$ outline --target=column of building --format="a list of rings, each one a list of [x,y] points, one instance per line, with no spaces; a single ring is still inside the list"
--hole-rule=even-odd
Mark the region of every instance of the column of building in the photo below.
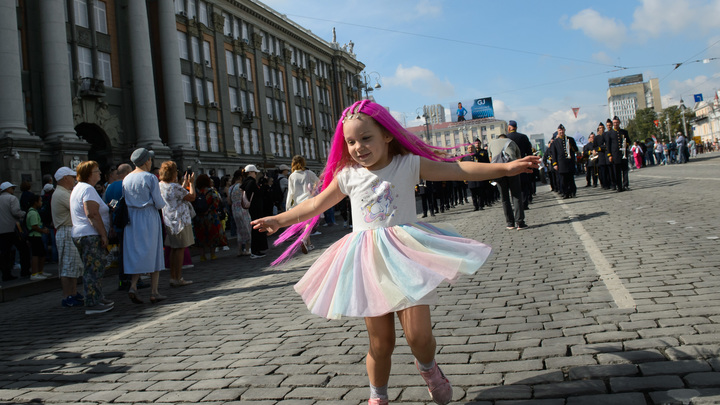
[[[15,137],[30,136],[24,120],[25,112],[22,89],[20,53],[18,37],[17,14],[15,2],[11,1],[2,1],[0,5],[0,61],[0,95],[0,139],[11,135]]]
[[[54,143],[66,140],[77,140],[73,122],[72,97],[70,83],[70,70],[67,52],[68,47],[66,31],[65,12],[66,2],[59,0],[45,1],[40,9],[41,35],[43,63],[43,96],[45,117],[44,128],[44,141]]]
[[[145,0],[128,0],[128,21],[133,27],[129,30],[131,52],[131,60],[133,91],[134,112],[136,136],[136,146],[154,150],[156,155],[162,158],[170,157],[170,150],[160,140],[154,80],[148,17]],[[173,63],[179,64],[179,57]],[[170,2],[158,2],[161,4]],[[177,45],[174,49],[177,53]]]
[[[168,144],[174,152],[191,150],[186,133],[186,117],[177,33],[176,20],[173,2],[169,1],[158,1],[160,48],[161,52],[164,88],[165,108],[168,136]]]

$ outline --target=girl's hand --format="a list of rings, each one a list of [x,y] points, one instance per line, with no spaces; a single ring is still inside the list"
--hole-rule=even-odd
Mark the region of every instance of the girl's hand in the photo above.
[[[532,173],[533,169],[539,168],[540,161],[540,157],[531,155],[518,160],[509,163],[510,166],[508,176],[514,176],[518,174],[525,173]]]
[[[255,220],[251,221],[252,228],[262,232],[267,232],[268,235],[271,235],[276,232],[279,228],[279,223],[274,216],[271,217],[265,217]]]

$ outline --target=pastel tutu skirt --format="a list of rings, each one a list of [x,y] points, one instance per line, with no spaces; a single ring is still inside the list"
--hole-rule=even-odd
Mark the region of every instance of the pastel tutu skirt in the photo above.
[[[338,319],[343,316],[360,317],[375,317],[417,305],[428,304],[427,299],[444,280],[452,284],[460,274],[473,274],[481,267],[491,253],[491,247],[476,241],[461,237],[453,228],[447,225],[440,226],[419,222],[350,233],[329,247],[314,263],[294,288],[300,295],[312,313],[330,319]]]

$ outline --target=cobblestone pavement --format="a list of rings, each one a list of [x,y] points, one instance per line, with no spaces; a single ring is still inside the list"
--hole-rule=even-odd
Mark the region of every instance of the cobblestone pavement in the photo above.
[[[459,404],[535,405],[720,403],[720,213],[720,153],[703,155],[689,164],[636,170],[630,174],[632,192],[614,193],[584,186],[584,178],[577,177],[579,188],[577,199],[561,200],[542,185],[527,215],[528,229],[507,231],[500,206],[475,213],[466,204],[432,219],[453,223],[462,234],[493,245],[493,257],[477,274],[440,289],[440,302],[432,311],[440,364],[454,385],[454,400]],[[107,288],[117,307],[109,313],[86,317],[82,310],[60,307],[59,290],[0,304],[0,403],[101,404],[162,403],[245,404],[363,404],[369,392],[364,364],[367,336],[362,319],[325,320],[310,314],[292,287],[321,249],[297,258],[284,268],[267,268],[277,249],[263,259],[236,258],[232,251],[184,273],[197,283],[177,290],[167,287],[167,273],[162,273],[163,290],[170,298],[158,305],[132,305],[124,294]],[[392,403],[428,404],[428,393],[412,362],[407,345],[400,336],[394,358],[390,393]],[[338,226],[321,229],[324,235],[314,238],[316,247],[326,247],[346,231]]]

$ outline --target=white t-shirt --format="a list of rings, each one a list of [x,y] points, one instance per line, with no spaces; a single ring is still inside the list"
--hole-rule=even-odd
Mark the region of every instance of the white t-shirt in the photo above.
[[[313,188],[318,181],[318,178],[316,174],[310,170],[305,170],[301,171],[294,171],[289,177],[287,182],[288,192],[286,199],[286,208],[289,209],[312,197]]]
[[[353,227],[354,232],[416,222],[417,218],[414,185],[419,182],[420,158],[416,155],[395,155],[389,165],[379,170],[371,171],[360,165],[349,166],[342,169],[337,176],[339,188],[342,192],[350,197],[352,209]]]
[[[95,229],[87,217],[84,208],[84,202],[89,201],[93,201],[99,203],[99,211],[107,233],[110,226],[110,221],[109,208],[96,191],[94,187],[84,182],[78,182],[76,186],[74,187],[70,196],[70,210],[73,227],[72,232],[72,237],[77,238],[85,236],[99,235],[98,231]]]

